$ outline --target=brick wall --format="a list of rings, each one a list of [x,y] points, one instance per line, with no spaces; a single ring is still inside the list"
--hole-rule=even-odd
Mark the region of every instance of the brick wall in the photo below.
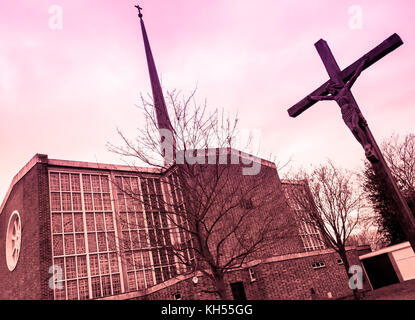
[[[52,300],[54,299],[53,292],[49,286],[49,280],[52,275],[49,271],[49,269],[52,265],[52,259],[51,234],[50,211],[49,190],[48,167],[47,163],[37,164],[38,178],[38,191],[39,195],[38,199],[39,205],[39,211],[38,215],[39,221],[39,248],[38,248],[40,259],[40,273],[41,293],[42,299]]]
[[[291,300],[300,299],[304,300],[319,299],[328,299],[328,293],[330,292],[333,299],[337,299],[352,295],[352,291],[348,287],[348,278],[343,265],[337,263],[338,256],[335,252],[269,263],[262,263],[252,267],[255,273],[256,281],[251,281],[249,274],[248,269],[244,269],[232,272],[227,274],[226,279],[228,291],[228,296],[232,298],[232,293],[230,287],[230,283],[242,281],[244,285],[246,295],[248,300]],[[134,298],[134,299],[157,300],[173,300],[176,293],[180,293],[183,300],[217,299],[217,295],[206,292],[214,290],[208,277],[199,277],[199,281],[196,286],[190,278],[165,287],[161,287],[157,291]],[[350,265],[359,264],[358,256],[356,250],[352,250],[348,252]],[[324,262],[326,267],[318,269],[313,269],[312,264],[316,262]],[[368,290],[369,288],[366,278],[364,281],[364,290]],[[311,287],[315,292],[315,297],[311,296]]]
[[[317,299],[327,299],[329,291],[333,298],[338,298],[353,294],[348,285],[348,279],[344,266],[337,263],[338,256],[334,253],[283,261],[274,264],[270,263],[261,265],[256,268],[257,280],[265,295],[263,299],[311,299],[311,288],[314,289]],[[360,264],[354,251],[349,253],[351,265],[356,264]],[[317,262],[324,262],[326,266],[318,269],[313,269],[312,264]],[[252,291],[252,298],[256,293]]]
[[[254,243],[263,236],[268,239],[260,241],[260,243],[246,259],[250,260],[272,256],[305,251],[299,234],[299,230],[292,213],[286,201],[276,167],[268,164],[262,164],[260,172],[254,175],[243,175],[244,164],[231,164],[230,157],[227,164],[211,165],[207,164],[190,167],[178,165],[178,174],[183,180],[186,209],[199,217],[202,212],[202,208],[209,205],[209,212],[203,216],[203,225],[214,226],[207,237],[210,252],[216,253],[217,246],[220,242],[219,254],[222,265],[227,262]],[[240,205],[247,200],[251,200],[252,207],[248,209]],[[212,195],[215,200],[212,204],[205,199]],[[198,243],[196,238],[194,242],[197,248]],[[238,222],[238,228],[232,232]],[[199,259],[199,263],[203,263],[203,259]],[[267,230],[265,234],[263,230]]]
[[[42,288],[41,283],[45,285],[46,279],[45,269],[49,267],[50,255],[48,256],[49,231],[47,223],[44,219],[49,206],[47,202],[49,198],[45,192],[47,192],[47,164],[43,163],[38,163],[33,167],[15,184],[5,205],[3,210],[0,214],[0,277],[1,281],[0,292],[0,299],[40,299],[48,297],[47,288]],[[7,227],[10,216],[16,209],[19,212],[22,226],[22,236],[21,249],[19,259],[15,269],[11,273],[6,265],[5,247],[6,235]]]

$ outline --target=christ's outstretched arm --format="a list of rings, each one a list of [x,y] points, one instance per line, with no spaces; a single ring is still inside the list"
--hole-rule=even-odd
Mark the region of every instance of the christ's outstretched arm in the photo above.
[[[334,96],[330,95],[326,95],[328,96],[308,96],[308,99],[315,101],[330,100],[334,100]]]
[[[364,56],[363,60],[360,63],[355,72],[351,78],[346,84],[346,86],[348,89],[352,89],[351,88],[361,73],[363,69],[364,65],[368,58],[368,56]]]

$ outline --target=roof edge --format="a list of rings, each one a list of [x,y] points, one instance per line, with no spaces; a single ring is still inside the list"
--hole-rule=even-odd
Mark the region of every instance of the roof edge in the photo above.
[[[6,194],[0,207],[0,214],[1,214],[13,188],[37,163],[48,163],[48,155],[44,154],[35,154],[26,164],[14,177],[10,185]]]
[[[170,168],[138,167],[126,165],[104,164],[100,163],[76,161],[67,160],[49,159],[47,154],[35,154],[19,172],[14,177],[11,183],[0,207],[0,214],[1,214],[13,188],[22,178],[30,170],[38,163],[45,163],[50,166],[63,167],[73,167],[71,168],[81,167],[91,169],[118,171],[132,171],[151,174],[162,174]],[[272,162],[233,148],[227,147],[229,148],[208,148],[203,151],[205,157],[215,153],[218,155],[223,154],[236,156],[240,159],[244,159],[258,163],[276,169],[276,165]]]
[[[363,255],[359,256],[359,259],[362,260],[376,256],[387,253],[392,252],[396,250],[399,250],[407,248],[412,248],[409,242],[410,241],[406,241],[404,242],[386,247],[380,249]]]
[[[125,165],[109,164],[90,162],[76,161],[70,160],[48,159],[48,166],[66,167],[81,168],[102,170],[119,171],[126,171],[148,173],[155,173],[159,174],[164,172],[164,168],[141,167],[137,167],[132,165]]]

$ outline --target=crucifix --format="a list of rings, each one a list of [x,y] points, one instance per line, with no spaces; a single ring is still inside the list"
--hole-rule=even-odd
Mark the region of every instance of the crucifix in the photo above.
[[[362,146],[365,152],[365,156],[370,162],[376,174],[384,184],[396,208],[397,218],[408,240],[415,252],[415,219],[400,191],[380,150],[370,130],[366,120],[359,108],[350,89],[353,85],[363,70],[367,68],[404,43],[397,34],[394,34],[349,66],[343,70],[340,69],[326,41],[322,39],[314,44],[322,60],[330,79],[292,107],[287,110],[291,117],[295,117],[309,108],[318,101],[327,100],[333,100],[339,105],[342,117],[345,123],[356,139]]]

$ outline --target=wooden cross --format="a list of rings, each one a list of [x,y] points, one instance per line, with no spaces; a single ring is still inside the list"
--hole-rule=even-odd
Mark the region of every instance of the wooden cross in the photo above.
[[[326,41],[322,39],[317,42],[315,46],[329,75],[329,80],[289,109],[288,112],[291,117],[296,117],[309,108],[318,101],[325,100],[335,100],[340,107],[343,119],[355,137],[362,145],[365,151],[365,155],[371,163],[377,176],[383,181],[390,197],[396,207],[397,218],[407,238],[410,242],[414,250],[415,248],[415,219],[400,191],[366,122],[350,90],[360,73],[367,68],[404,43],[397,34],[394,34],[345,69],[341,71]]]

